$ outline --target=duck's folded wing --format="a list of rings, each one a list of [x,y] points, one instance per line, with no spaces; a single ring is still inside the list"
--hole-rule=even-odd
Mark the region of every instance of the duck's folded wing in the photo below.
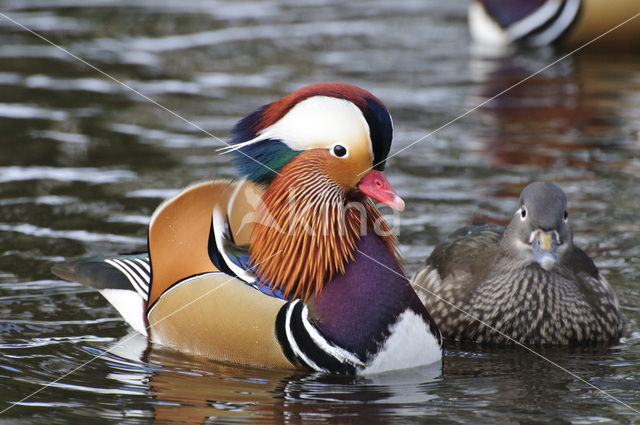
[[[283,299],[285,298],[283,292],[269,282],[254,273],[253,269],[253,265],[250,260],[248,245],[238,245],[231,229],[231,216],[224,216],[219,208],[214,208],[213,215],[212,236],[209,243],[209,254],[214,265],[220,270],[243,281],[247,284],[267,295]],[[274,257],[273,261],[279,260]]]
[[[450,235],[448,240],[438,245],[426,260],[424,265],[415,273],[411,280],[412,285],[423,302],[428,307],[438,300],[433,295],[441,292],[443,285],[451,285],[451,282],[456,282],[454,286],[463,287],[471,283],[471,276],[481,276],[489,269],[485,266],[494,256],[504,229],[493,225],[471,225],[456,230]]]
[[[475,276],[480,276],[487,268],[485,264],[493,258],[498,247],[498,242],[502,236],[504,228],[491,225],[471,225],[457,230],[449,236],[449,240],[437,246],[426,261],[426,265],[437,268],[442,279],[453,277],[457,274],[468,273]]]
[[[254,264],[250,262],[249,246],[251,231],[254,221],[255,212],[262,201],[263,188],[247,181],[234,182],[234,188],[226,205],[219,204],[214,207],[209,245],[209,256],[216,267],[220,270],[243,281],[258,290],[268,295],[283,299],[285,298],[282,291],[260,276],[254,273]],[[272,261],[279,261],[276,257]]]
[[[149,255],[86,259],[55,266],[53,271],[62,278],[79,282],[98,289],[136,330],[149,336],[151,340],[184,352],[202,355],[217,360],[263,367],[290,368],[295,367],[284,354],[276,333],[276,319],[280,310],[286,305],[286,301],[276,296],[267,296],[260,291],[248,264],[247,244],[252,223],[252,204],[246,198],[259,199],[258,190],[243,182],[216,181],[193,185],[162,204],[152,215],[149,231]],[[246,206],[241,209],[230,207],[235,201]]]
[[[209,256],[208,248],[212,231],[212,219],[213,209],[222,205],[225,209],[229,201],[243,184],[221,180],[201,183],[192,185],[166,201],[157,208],[151,219],[149,231],[149,253],[125,256],[87,258],[56,265],[51,269],[54,274],[64,279],[81,283],[99,290],[105,297],[137,331],[147,335],[146,313],[149,307],[168,289],[180,281],[200,274],[220,271]]]
[[[151,307],[165,291],[177,282],[199,274],[219,271],[210,258],[208,249],[212,224],[212,210],[220,205],[226,205],[232,192],[232,184],[228,181],[212,181],[192,185],[161,204],[156,210],[150,219],[148,242],[150,259],[153,271],[147,307]]]
[[[150,338],[154,341],[183,351],[222,361],[266,367],[289,368],[293,366],[283,353],[275,333],[276,316],[286,301],[272,296],[266,296],[255,288],[255,276],[251,273],[247,248],[257,202],[261,202],[261,189],[245,181],[235,182],[220,181],[201,183],[190,187],[161,205],[152,216],[149,233],[150,260],[153,272],[147,314]]]

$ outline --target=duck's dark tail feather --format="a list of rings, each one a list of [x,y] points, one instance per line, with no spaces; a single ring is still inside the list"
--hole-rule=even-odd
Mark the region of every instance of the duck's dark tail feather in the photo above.
[[[65,263],[56,264],[52,268],[52,273],[65,280],[76,282],[101,290],[106,289],[112,289],[133,290],[146,300],[148,296],[148,290],[151,279],[151,272],[148,254],[129,255],[111,258],[105,257],[84,258]]]
[[[56,264],[52,268],[52,273],[61,278],[69,281],[76,282],[95,288],[115,307],[129,324],[142,334],[147,334],[146,327],[145,313],[151,279],[151,269],[148,254],[129,255],[114,257],[98,257],[75,260],[67,263]]]

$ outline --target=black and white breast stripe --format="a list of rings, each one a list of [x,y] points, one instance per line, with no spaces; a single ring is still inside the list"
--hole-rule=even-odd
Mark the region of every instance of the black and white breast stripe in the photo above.
[[[151,278],[151,270],[148,256],[143,258],[138,257],[133,259],[127,258],[121,258],[105,259],[104,262],[119,270],[128,280],[135,291],[146,301],[148,300],[148,295]]]
[[[309,320],[307,307],[299,300],[294,300],[284,305],[279,312],[276,321],[276,334],[285,354],[290,361],[295,364],[300,364],[317,371],[352,374],[365,367],[364,361],[356,354],[338,346],[323,336],[315,324]]]

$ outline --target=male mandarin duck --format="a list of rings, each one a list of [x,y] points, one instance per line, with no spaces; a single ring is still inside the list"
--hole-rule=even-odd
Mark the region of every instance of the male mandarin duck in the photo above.
[[[481,45],[496,46],[504,46],[515,44],[532,47],[555,45],[567,49],[574,49],[588,43],[609,30],[616,29],[596,41],[593,46],[604,46],[624,49],[640,46],[640,19],[633,17],[640,12],[640,3],[636,0],[618,0],[614,1],[598,0],[472,0],[469,8],[468,19],[472,38]]]
[[[154,342],[219,361],[269,368],[300,368],[337,373],[375,373],[430,364],[442,360],[442,340],[439,330],[402,272],[398,243],[372,200],[402,211],[404,203],[389,184],[383,171],[392,140],[392,121],[386,108],[373,94],[354,86],[341,83],[320,83],[305,87],[261,108],[240,121],[233,129],[230,148],[243,181],[218,180],[194,185],[161,204],[151,217],[148,234],[148,254],[81,260],[53,267],[54,274],[98,289],[136,330],[146,335]]]
[[[564,192],[552,183],[535,182],[527,186],[520,195],[520,205],[506,229],[486,225],[470,226],[455,231],[448,241],[437,246],[424,265],[412,278],[412,284],[431,313],[445,337],[482,343],[503,343],[508,341],[504,336],[480,323],[478,319],[517,341],[527,344],[577,344],[610,343],[616,342],[622,332],[617,300],[614,292],[588,255],[573,243],[573,234],[568,222],[567,201]]]

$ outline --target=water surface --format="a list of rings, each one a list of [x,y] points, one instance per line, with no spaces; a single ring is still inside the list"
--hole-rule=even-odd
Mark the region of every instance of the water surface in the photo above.
[[[0,0],[0,11],[114,78],[107,76],[0,16],[0,405],[0,422],[21,423],[270,423],[274,422],[375,423],[632,423],[640,418],[631,410],[581,381],[578,377],[640,410],[640,250],[638,246],[640,198],[640,57],[611,51],[577,53],[415,144],[420,139],[559,58],[553,51],[523,52],[511,57],[481,57],[469,48],[464,1],[319,1],[305,2],[146,1]],[[534,179],[554,181],[566,191],[577,243],[591,254],[621,300],[626,334],[615,347],[543,349],[540,353],[572,374],[519,347],[448,346],[442,372],[428,368],[363,378],[261,370],[215,364],[157,347],[132,334],[118,314],[96,291],[52,277],[50,266],[69,257],[134,252],[145,248],[147,219],[161,201],[192,182],[235,175],[227,157],[216,153],[235,121],[261,105],[315,81],[344,81],[367,88],[386,103],[394,119],[395,139],[387,172],[393,185],[407,202],[407,209],[399,218],[384,208],[399,235],[409,274],[416,270],[437,243],[456,228],[474,221],[505,223],[515,210],[520,189]]]

